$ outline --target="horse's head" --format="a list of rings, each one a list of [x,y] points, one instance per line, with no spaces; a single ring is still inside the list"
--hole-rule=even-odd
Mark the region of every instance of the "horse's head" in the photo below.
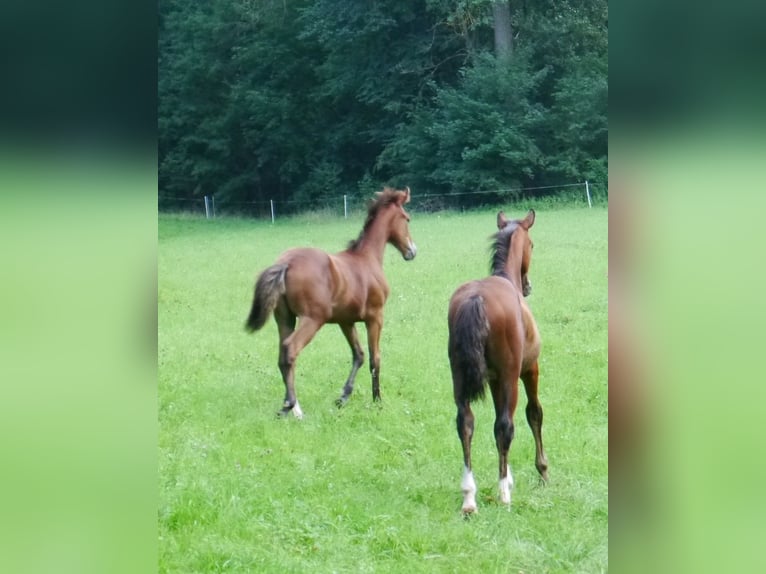
[[[417,248],[411,237],[409,230],[409,225],[410,217],[403,206],[410,201],[410,190],[407,186],[404,190],[396,190],[396,196],[390,207],[391,212],[388,228],[388,241],[399,250],[405,260],[412,260],[416,256]]]
[[[521,263],[520,268],[522,293],[526,298],[531,292],[532,286],[528,276],[529,267],[531,262],[532,250],[534,246],[528,232],[533,225],[535,220],[535,211],[531,208],[524,219],[520,220],[508,220],[502,210],[497,214],[497,227],[501,232],[509,226],[514,226],[513,235],[511,239],[512,245],[511,252],[515,254],[520,252],[520,257]]]

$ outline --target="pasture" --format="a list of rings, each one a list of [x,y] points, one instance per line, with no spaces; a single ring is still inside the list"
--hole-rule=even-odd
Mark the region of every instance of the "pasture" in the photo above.
[[[544,345],[540,357],[540,397],[545,413],[543,432],[551,473],[549,486],[541,486],[534,466],[534,442],[523,412],[526,404],[522,386],[510,457],[515,483],[510,510],[497,503],[497,454],[493,435],[494,414],[491,399],[475,403],[476,429],[472,446],[479,512],[468,520],[461,518],[462,461],[447,357],[447,303],[456,286],[471,279],[487,276],[489,237],[495,230],[496,209],[466,213],[412,214],[410,232],[418,246],[418,257],[407,263],[393,247],[386,247],[384,270],[391,289],[381,338],[381,403],[372,403],[368,363],[358,372],[354,394],[342,410],[334,405],[351,365],[351,353],[337,325],[325,325],[297,359],[296,389],[305,418],[276,418],[285,391],[277,368],[278,337],[273,319],[257,334],[245,334],[244,323],[250,308],[256,275],[288,247],[313,246],[335,252],[357,237],[365,215],[358,213],[346,219],[309,214],[276,222],[223,218],[215,221],[187,215],[159,215],[159,572],[606,572],[608,542],[607,390],[608,289],[607,289],[607,210],[529,205],[502,207],[509,217],[522,217],[530,206],[538,210],[531,236],[535,246],[529,275],[534,288],[529,299]],[[357,326],[368,359],[364,325]]]

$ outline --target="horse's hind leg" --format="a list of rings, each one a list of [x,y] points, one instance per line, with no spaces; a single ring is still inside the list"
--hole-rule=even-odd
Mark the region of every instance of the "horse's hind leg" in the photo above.
[[[467,515],[477,512],[476,497],[477,490],[471,467],[471,445],[474,429],[474,415],[470,407],[470,403],[466,401],[457,404],[457,412],[456,423],[458,435],[461,442],[464,459],[464,470],[461,482],[461,488],[463,496],[462,512]]]
[[[340,327],[352,351],[352,368],[342,391],[342,395],[336,400],[337,407],[342,407],[348,400],[353,391],[355,378],[358,370],[364,361],[364,353],[360,344],[356,328],[353,323],[348,324],[340,324]]]
[[[287,307],[284,301],[280,301],[277,306],[274,313],[275,319],[277,323],[279,336],[279,356],[278,363],[281,375],[286,388],[286,393],[282,409],[277,414],[284,415],[293,410],[297,402],[294,389],[294,375],[290,375],[291,366],[287,359],[287,346],[285,343],[286,339],[291,336],[295,329],[296,317]],[[298,404],[298,410],[293,412],[297,415],[302,414]],[[288,380],[292,381],[288,386]]]
[[[295,323],[295,315],[290,320],[290,315],[283,317],[276,314],[280,333],[280,344],[279,365],[286,391],[283,407],[279,412],[280,415],[285,415],[292,411],[297,418],[302,418],[303,414],[296,397],[294,381],[295,369],[295,362],[299,353],[310,341],[323,324],[308,317],[302,317],[296,330],[289,332]],[[284,333],[288,335],[283,338]]]
[[[511,491],[513,487],[513,479],[508,460],[508,455],[514,434],[513,415],[516,407],[518,388],[517,377],[508,378],[502,375],[490,376],[490,385],[492,392],[496,415],[494,427],[494,431],[498,453],[499,471],[499,494],[501,503],[508,505],[511,503]]]
[[[535,465],[544,483],[548,481],[548,462],[544,450],[542,436],[543,410],[538,398],[538,364],[536,360],[534,363],[526,372],[522,373],[521,378],[524,384],[528,400],[526,411],[526,417],[534,437],[536,448],[536,452]]]

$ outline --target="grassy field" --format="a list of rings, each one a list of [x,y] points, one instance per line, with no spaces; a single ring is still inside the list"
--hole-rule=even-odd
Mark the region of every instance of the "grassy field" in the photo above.
[[[534,442],[523,415],[525,400],[522,390],[510,458],[515,480],[511,510],[496,503],[497,476],[491,400],[477,404],[473,459],[480,513],[467,521],[460,515],[462,456],[454,424],[455,414],[447,356],[446,310],[449,296],[460,283],[487,275],[489,235],[495,230],[495,211],[412,215],[411,231],[419,249],[417,259],[406,263],[392,247],[387,248],[384,268],[391,287],[382,335],[381,404],[372,404],[368,365],[359,371],[354,395],[342,411],[333,406],[350,367],[350,353],[338,327],[326,325],[299,357],[295,384],[305,419],[276,418],[284,393],[276,362],[278,345],[274,321],[252,336],[243,331],[256,275],[289,246],[314,246],[337,252],[359,233],[363,214],[347,220],[309,215],[276,222],[169,215],[159,217],[159,571],[164,572],[603,572],[608,569],[607,358],[607,209],[540,208],[531,234],[535,247],[530,273],[534,291],[529,299],[543,340],[540,368],[540,397],[546,414],[543,432],[550,468],[550,485],[540,487],[534,464]],[[525,208],[505,208],[508,216],[523,216]],[[359,331],[366,354],[366,337],[362,325]]]

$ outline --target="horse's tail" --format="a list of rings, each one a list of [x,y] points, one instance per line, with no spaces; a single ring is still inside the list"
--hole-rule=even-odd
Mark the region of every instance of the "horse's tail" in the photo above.
[[[484,397],[487,368],[485,353],[486,340],[489,334],[489,325],[485,311],[483,298],[479,295],[475,295],[460,304],[449,326],[449,356],[452,367],[457,373],[462,381],[461,385],[455,385],[455,400],[461,403]]]
[[[261,329],[276,305],[280,296],[285,293],[285,276],[288,266],[286,263],[272,265],[263,271],[256,282],[253,303],[249,316],[246,323],[246,329],[251,332]]]

